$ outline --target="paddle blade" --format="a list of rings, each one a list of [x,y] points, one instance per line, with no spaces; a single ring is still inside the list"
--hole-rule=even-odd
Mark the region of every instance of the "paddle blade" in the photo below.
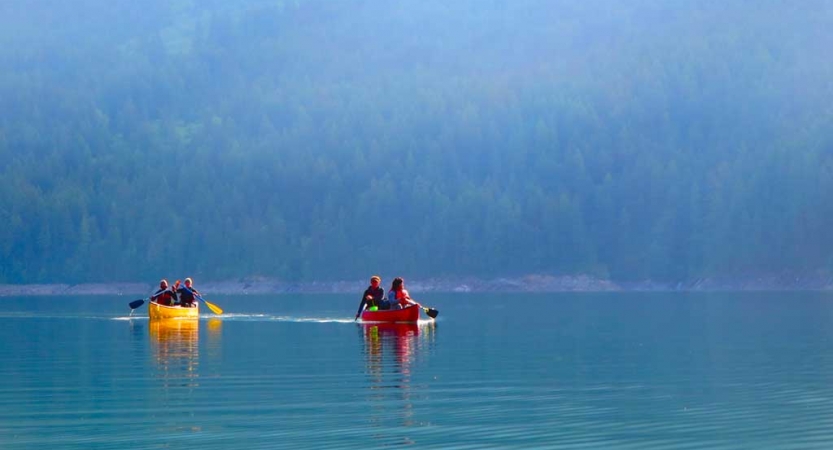
[[[207,301],[203,300],[203,303],[213,312],[218,315],[219,315],[223,314],[223,310],[217,306]]]
[[[143,305],[145,301],[146,300],[140,299],[138,300],[136,300],[129,303],[129,306],[131,309],[135,309]]]
[[[438,310],[431,308],[424,308],[425,313],[430,317],[434,319],[438,316]]]

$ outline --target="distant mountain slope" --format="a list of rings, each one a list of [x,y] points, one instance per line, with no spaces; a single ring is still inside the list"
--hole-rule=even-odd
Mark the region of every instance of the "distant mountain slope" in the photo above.
[[[0,204],[0,283],[20,283],[150,279],[184,273],[217,279],[256,275],[296,280],[359,278],[374,271],[422,276],[490,276],[532,273],[584,273],[621,280],[690,280],[709,276],[833,268],[833,201],[833,62],[828,58],[833,12],[825,2],[635,2],[518,0],[402,1],[176,1],[110,2],[89,0],[76,2],[45,1],[0,3]]]

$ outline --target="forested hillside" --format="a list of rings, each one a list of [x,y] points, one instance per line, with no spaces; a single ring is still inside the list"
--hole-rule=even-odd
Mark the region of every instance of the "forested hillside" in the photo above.
[[[833,269],[833,18],[829,1],[665,1],[455,0],[255,1],[233,0],[52,1],[0,2],[0,224],[0,283],[143,280],[192,275],[211,280],[258,275],[298,280],[363,278],[374,271],[411,276],[491,276],[530,273],[584,273],[624,280],[684,280],[699,277]]]

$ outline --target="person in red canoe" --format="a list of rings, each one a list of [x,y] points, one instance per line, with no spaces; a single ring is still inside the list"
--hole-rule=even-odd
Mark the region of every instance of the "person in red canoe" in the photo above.
[[[183,307],[194,307],[195,298],[201,294],[193,287],[193,282],[191,278],[186,278],[184,282],[184,286],[180,287],[177,291],[180,301],[180,305]]]
[[[160,281],[160,289],[155,292],[150,298],[151,302],[154,302],[160,305],[170,306],[174,304],[175,295],[173,291],[169,288],[167,280],[164,279]]]
[[[378,276],[372,276],[370,280],[370,286],[365,290],[355,318],[357,319],[366,306],[369,309],[374,307],[380,310],[386,309],[390,309],[390,304],[385,300],[384,289],[380,286],[381,282],[381,278]]]
[[[410,298],[408,291],[404,288],[404,279],[400,277],[397,277],[393,280],[391,288],[387,295],[388,301],[390,304],[390,309],[403,309],[410,306],[418,306],[418,304]]]

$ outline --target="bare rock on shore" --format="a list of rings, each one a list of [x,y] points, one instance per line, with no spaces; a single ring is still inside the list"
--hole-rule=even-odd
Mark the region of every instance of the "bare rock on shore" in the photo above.
[[[406,279],[406,285],[411,293],[437,292],[460,293],[500,292],[594,292],[633,291],[747,291],[833,290],[833,275],[827,272],[820,271],[806,274],[783,273],[742,277],[722,277],[702,278],[678,282],[669,282],[648,280],[625,282],[618,282],[582,274],[574,275],[533,274],[516,277],[504,277],[488,279],[470,277],[419,279]],[[254,277],[235,280],[199,282],[196,287],[205,295],[287,294],[292,293],[341,293],[360,294],[368,284],[367,280],[292,282],[262,277]],[[125,295],[146,296],[156,288],[156,284],[142,283],[91,283],[78,285],[58,284],[0,285],[0,296],[102,295]],[[386,284],[394,277],[384,277]]]
[[[66,284],[38,284],[16,285],[2,284],[4,285],[0,285],[0,296],[40,296],[63,295],[70,286]]]
[[[67,295],[113,295],[117,296],[124,295],[146,295],[153,290],[153,286],[148,284],[140,283],[91,283],[74,285],[64,284],[52,284],[0,285],[0,296],[44,296]]]
[[[80,284],[71,286],[64,291],[62,295],[135,295],[148,295],[155,290],[155,286],[143,283],[92,283],[88,284]]]

